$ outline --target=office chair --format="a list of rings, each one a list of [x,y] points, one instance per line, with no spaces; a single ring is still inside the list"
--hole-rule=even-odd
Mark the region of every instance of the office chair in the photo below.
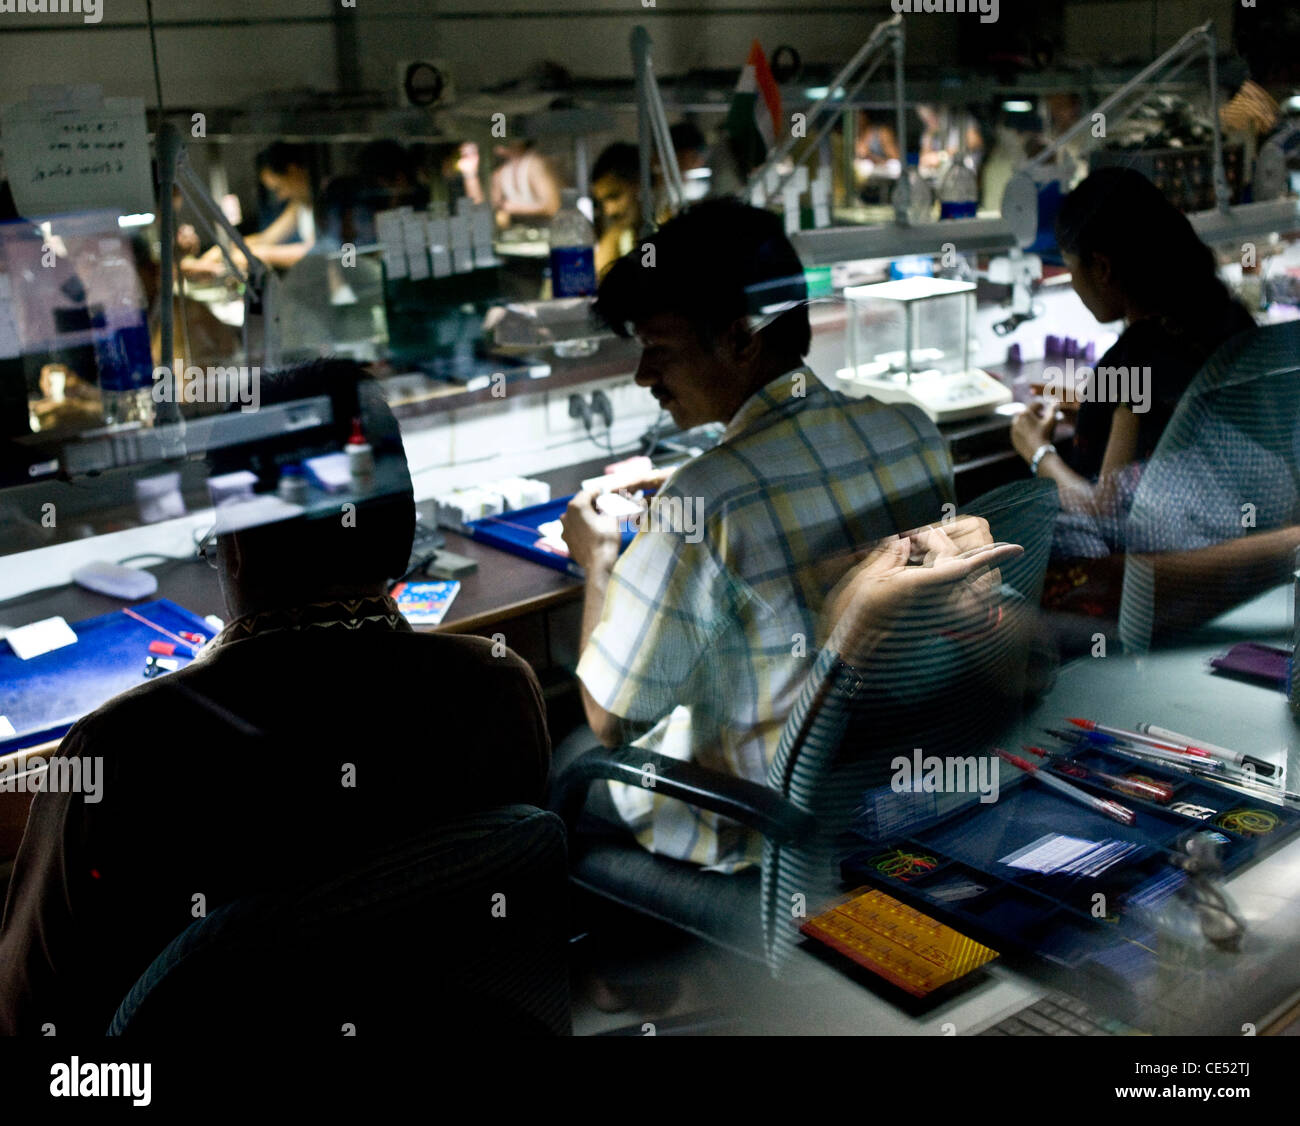
[[[1287,527],[1300,519],[1300,322],[1293,321],[1245,331],[1228,340],[1211,356],[1184,394],[1142,475],[1125,529],[1126,560],[1119,623],[1121,641],[1128,651],[1147,651],[1156,630],[1156,583],[1149,556],[1165,552],[1185,552],[1237,539],[1251,532]]]
[[[567,871],[563,825],[555,815],[527,805],[511,805],[475,813],[370,855],[345,871],[320,876],[289,889],[228,902],[184,930],[157,957],[124,998],[111,1023],[108,1035],[228,1037],[360,1035],[394,1037],[437,1026],[462,1038],[570,1034]]]
[[[580,889],[667,923],[783,975],[796,942],[798,924],[838,891],[837,859],[849,850],[841,839],[866,790],[889,782],[891,758],[920,746],[929,754],[984,752],[1023,700],[1028,648],[1025,632],[1013,621],[974,642],[941,636],[934,615],[923,609],[904,622],[861,668],[849,665],[829,646],[820,651],[785,728],[764,786],[635,747],[597,748],[582,754],[553,783],[552,804],[569,828],[572,882]],[[702,871],[692,864],[649,853],[629,838],[583,837],[576,829],[590,783],[607,779],[641,786],[647,764],[653,764],[655,793],[724,815],[761,834],[764,844],[762,867],[728,876]],[[1048,559],[1057,494],[1051,482],[1030,479],[1006,485],[974,501],[964,511],[987,517],[995,540],[1022,543],[1025,553],[1002,568],[1001,606],[1014,620],[1036,605]]]

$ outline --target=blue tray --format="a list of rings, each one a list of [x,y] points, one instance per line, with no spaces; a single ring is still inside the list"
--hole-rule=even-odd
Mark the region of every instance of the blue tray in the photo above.
[[[14,728],[16,734],[0,738],[0,755],[62,737],[81,718],[118,694],[142,683],[149,642],[173,640],[120,610],[70,624],[79,641],[25,661],[19,658],[8,644],[0,641],[0,711]],[[200,617],[166,599],[131,605],[130,611],[176,635],[185,630],[210,639],[216,631]],[[174,657],[182,667],[193,657],[192,649],[177,642]]]
[[[561,518],[573,494],[541,504],[513,510],[500,516],[488,517],[469,522],[466,529],[471,538],[553,569],[578,577],[583,577],[583,569],[566,556],[562,556],[534,546],[541,534],[538,529],[542,524]],[[621,548],[626,549],[635,535],[635,529],[624,527]]]
[[[1171,783],[1175,794],[1168,806],[1114,793],[1090,780],[1074,780],[1079,789],[1123,802],[1138,814],[1132,828],[1110,820],[1019,774],[1002,785],[998,802],[983,804],[973,799],[951,813],[929,817],[923,794],[895,793],[887,786],[868,793],[864,806],[881,800],[917,805],[919,817],[874,818],[882,833],[860,815],[853,832],[871,844],[846,856],[840,867],[848,885],[873,884],[1005,953],[1014,949],[1073,972],[1082,969],[1131,982],[1155,971],[1152,939],[1130,901],[1176,873],[1167,860],[1182,834],[1197,830],[1217,831],[1225,840],[1221,864],[1226,875],[1277,848],[1300,831],[1300,813],[1266,802],[1259,802],[1209,781],[1111,756],[1104,747],[1084,746],[1070,755],[1080,763],[1118,775],[1134,773]],[[1140,849],[1095,880],[1030,873],[1001,864],[1001,858],[1050,832],[1090,839],[1121,839],[1138,844]],[[1276,827],[1256,837],[1220,825],[1215,815],[1202,819],[1174,809],[1176,803],[1189,803],[1220,815],[1256,806],[1277,816]],[[897,848],[930,857],[933,868],[900,878],[883,873],[876,862]],[[1093,892],[1103,891],[1110,906],[1108,918],[1099,921],[1090,911]],[[957,884],[974,885],[985,890],[953,901],[944,892]]]

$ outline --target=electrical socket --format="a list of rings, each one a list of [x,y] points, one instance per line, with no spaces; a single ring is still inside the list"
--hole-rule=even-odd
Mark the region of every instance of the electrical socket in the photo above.
[[[568,398],[568,411],[569,417],[579,422],[585,430],[590,430],[593,422],[592,407],[581,393],[571,393]]]
[[[602,419],[606,430],[612,429],[614,413],[612,402],[606,392],[599,388],[591,392],[590,401],[590,412],[593,417]]]
[[[555,391],[546,393],[546,427],[549,434],[556,436],[577,436],[585,432],[580,416],[571,413],[571,401],[582,396]]]

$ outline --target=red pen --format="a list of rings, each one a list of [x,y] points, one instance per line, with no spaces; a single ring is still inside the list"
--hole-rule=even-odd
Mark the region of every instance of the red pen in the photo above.
[[[1136,823],[1136,815],[1131,809],[1117,802],[1099,798],[1080,789],[1049,772],[1045,772],[1023,758],[995,748],[995,753],[1008,762],[1036,778],[1049,787],[1079,803],[1130,827]]]
[[[1083,766],[1034,746],[1025,746],[1025,750],[1040,757],[1046,758],[1051,769],[1058,773],[1085,779],[1093,779],[1117,791],[1146,799],[1161,804],[1169,802],[1173,795],[1173,787],[1167,783],[1126,778],[1095,769]]]

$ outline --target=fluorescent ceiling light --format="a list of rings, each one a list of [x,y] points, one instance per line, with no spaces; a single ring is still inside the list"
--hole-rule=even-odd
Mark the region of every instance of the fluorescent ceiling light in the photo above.
[[[1002,105],[1003,111],[1014,113],[1028,113],[1033,111],[1033,103],[1026,100],[1005,100]]]
[[[151,225],[155,220],[155,215],[152,213],[138,213],[122,215],[118,217],[118,225],[123,228],[130,228]]]

